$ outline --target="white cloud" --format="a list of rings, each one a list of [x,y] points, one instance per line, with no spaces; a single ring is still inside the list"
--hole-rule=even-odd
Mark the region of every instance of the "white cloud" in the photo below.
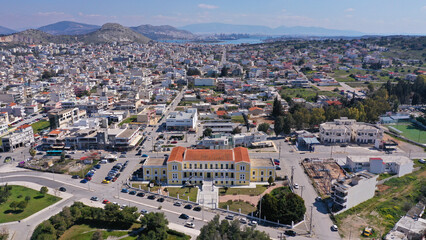
[[[63,12],[39,12],[35,14],[38,16],[58,16],[67,15]]]
[[[204,9],[215,9],[219,8],[218,6],[206,4],[198,4],[198,7]]]
[[[344,10],[346,12],[352,12],[356,10],[353,8],[349,8]]]

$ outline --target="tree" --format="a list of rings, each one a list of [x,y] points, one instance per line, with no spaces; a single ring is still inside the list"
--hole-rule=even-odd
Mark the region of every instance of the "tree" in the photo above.
[[[31,197],[30,196],[26,196],[25,198],[25,202],[26,200],[27,202],[31,200]]]
[[[284,125],[284,121],[282,116],[280,116],[276,118],[274,125],[274,131],[276,135],[277,136],[281,134],[283,130]]]
[[[221,70],[221,72],[220,77],[224,77],[228,76],[228,70],[230,69],[225,66],[223,66]]]
[[[233,220],[235,221],[230,222],[226,220],[219,221],[219,215],[216,215],[214,218],[200,229],[200,233],[196,240],[226,239],[232,240],[245,239],[268,240],[270,240],[270,238],[265,232],[261,232],[250,227],[241,228],[238,220]]]
[[[274,179],[271,175],[268,179],[269,186],[270,186],[274,183]]]
[[[60,162],[64,162],[65,160],[65,151],[62,151],[60,158]]]
[[[261,218],[263,219],[265,216],[267,220],[276,222],[279,220],[280,223],[288,224],[292,224],[292,221],[296,223],[302,221],[306,210],[306,208],[304,204],[304,200],[299,196],[289,191],[289,189],[285,187],[281,187],[273,190],[272,192],[263,196],[261,201],[259,201],[257,208]],[[259,211],[261,207],[261,212]]]
[[[248,116],[244,113],[242,115],[244,120],[245,126],[246,124],[247,132],[250,130],[249,120]]]
[[[240,134],[241,132],[241,128],[237,127],[236,127],[232,130],[231,134],[235,135],[236,134]]]
[[[198,76],[202,74],[201,73],[199,69],[195,68],[189,68],[187,72],[187,76],[191,76],[198,75]]]
[[[91,238],[91,240],[103,240],[102,231],[98,229],[98,230],[94,232]]]
[[[210,128],[206,128],[203,132],[203,136],[206,137],[208,137],[212,135],[212,129]]]
[[[17,205],[16,207],[22,210],[23,210],[27,207],[28,203],[27,201],[20,201]]]
[[[146,227],[142,233],[141,239],[154,239],[163,240],[167,239],[168,234],[167,233],[168,226],[168,221],[165,217],[164,213],[154,212],[152,212],[147,214],[141,219],[142,225]]]
[[[48,188],[46,186],[42,186],[39,192],[44,195],[48,192]]]
[[[33,148],[32,147],[29,151],[30,154],[33,158],[36,154],[36,150]]]
[[[9,206],[11,208],[15,211],[16,211],[16,209],[18,206],[18,202],[16,201],[14,201],[10,203]]]
[[[263,131],[261,132],[267,133],[270,127],[271,126],[267,123],[263,123],[258,126],[258,131]]]
[[[274,99],[272,113],[272,117],[273,117],[277,118],[275,117],[282,116],[284,113],[283,108],[281,103],[278,99],[278,97],[277,97]]]

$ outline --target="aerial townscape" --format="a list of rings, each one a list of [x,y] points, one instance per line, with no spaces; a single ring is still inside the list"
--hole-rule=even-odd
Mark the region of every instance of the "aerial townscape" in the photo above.
[[[0,240],[89,240],[114,239],[169,240],[318,239],[322,240],[355,239],[422,240],[426,238],[426,33],[426,4],[419,2],[422,15],[394,15],[408,22],[402,28],[388,19],[390,25],[370,23],[353,25],[353,17],[366,6],[358,5],[359,11],[346,2],[341,11],[352,16],[332,24],[318,18],[318,22],[291,15],[292,6],[281,6],[279,24],[269,24],[261,8],[270,9],[269,3],[264,6],[248,1],[245,7],[232,2],[225,12],[225,3],[219,1],[213,5],[198,1],[193,10],[184,10],[171,0],[162,14],[154,16],[159,3],[146,4],[146,17],[138,17],[132,7],[120,7],[114,2],[108,11],[97,8],[103,1],[74,12],[77,3],[36,4],[26,0],[34,9],[19,13],[12,9],[24,9],[17,3],[10,2],[0,13],[0,50]],[[240,19],[227,17],[227,10],[240,7]],[[250,15],[255,21],[246,19],[243,12],[259,8],[259,15]],[[420,32],[407,27],[414,17]]]

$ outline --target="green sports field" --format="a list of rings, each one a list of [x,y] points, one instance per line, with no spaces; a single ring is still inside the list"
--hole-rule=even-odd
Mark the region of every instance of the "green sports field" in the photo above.
[[[403,132],[402,135],[407,138],[420,143],[425,144],[426,144],[426,131],[422,130],[419,128],[418,128],[412,124],[398,124],[396,125],[392,125],[394,128],[399,130]]]

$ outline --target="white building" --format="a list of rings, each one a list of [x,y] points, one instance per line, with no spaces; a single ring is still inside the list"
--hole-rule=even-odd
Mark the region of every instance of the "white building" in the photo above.
[[[197,109],[195,108],[188,108],[185,112],[181,112],[173,111],[175,112],[170,112],[166,119],[166,126],[167,130],[182,130],[195,129],[198,119]]]
[[[26,124],[21,126],[14,132],[2,138],[2,146],[4,151],[12,151],[17,148],[25,146],[27,144],[31,144],[35,142],[34,136],[33,129],[31,126]]]
[[[374,175],[370,173],[366,172],[359,172],[352,177],[344,180],[335,182],[332,186],[332,192],[331,197],[334,203],[333,209],[340,213],[357,205],[373,197],[375,193],[378,175]]]
[[[356,120],[344,117],[334,120],[334,122],[328,122],[320,124],[320,136],[321,142],[326,143],[347,143],[351,142],[358,143],[371,144],[375,144],[381,141],[383,137],[383,130],[375,126],[360,122],[356,122]]]
[[[364,171],[365,170],[375,174],[388,173],[392,174],[396,174],[400,177],[410,173],[413,171],[413,161],[407,157],[403,156],[385,156],[379,157],[357,156],[347,156],[346,164],[349,169],[354,172]]]

